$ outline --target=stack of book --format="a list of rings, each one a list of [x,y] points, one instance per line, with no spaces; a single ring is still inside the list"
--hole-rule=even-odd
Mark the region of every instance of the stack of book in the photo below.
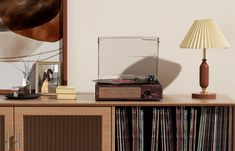
[[[69,100],[75,100],[76,98],[76,89],[72,87],[64,86],[58,86],[56,89],[56,91],[57,99],[62,100],[60,99]]]
[[[117,130],[116,128],[117,142],[117,151],[132,151],[130,150],[137,151],[144,151],[144,121],[144,114],[143,110],[139,107],[134,107],[129,111],[125,108],[121,108],[116,110],[116,124]],[[132,121],[128,116],[131,116],[132,118],[131,117]],[[128,111],[129,113],[132,115],[128,115]]]
[[[116,110],[116,150],[119,151],[232,151],[232,132],[233,112],[232,107],[118,107]]]
[[[173,125],[172,114],[172,110],[169,108],[153,108],[153,113],[152,126],[152,130],[151,147],[151,151],[156,151],[160,150],[165,151],[175,151],[174,146],[174,140]]]

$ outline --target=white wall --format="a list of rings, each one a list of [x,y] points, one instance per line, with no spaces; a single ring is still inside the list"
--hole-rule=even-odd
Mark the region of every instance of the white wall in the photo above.
[[[208,62],[210,65],[210,84],[208,89],[219,94],[227,94],[235,99],[235,53],[234,49],[235,43],[235,14],[234,12],[235,0],[68,0],[68,19],[69,65],[68,72],[69,84],[77,87],[78,92],[94,92],[94,84],[92,80],[97,78],[97,36],[160,36],[160,58],[181,64],[181,71],[178,76],[164,91],[165,94],[189,94],[195,91],[200,91],[198,80],[198,70],[202,55],[200,50],[187,50],[179,48],[179,45],[195,19],[204,19],[209,18],[215,20],[229,42],[231,47],[227,50],[208,50]]]

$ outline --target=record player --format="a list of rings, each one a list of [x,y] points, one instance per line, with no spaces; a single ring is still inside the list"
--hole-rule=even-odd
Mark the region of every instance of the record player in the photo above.
[[[162,86],[157,79],[158,67],[158,59],[159,37],[99,37],[98,42],[99,47],[98,64],[98,79],[93,81],[96,82],[95,91],[95,97],[97,101],[116,101],[120,100],[137,101],[154,101],[162,99],[162,92],[163,94]]]
[[[108,79],[96,80],[96,99],[97,101],[102,100],[158,100],[162,99],[162,87],[158,80],[155,80],[153,75],[149,75],[149,76],[145,78],[141,77],[135,77],[131,79],[121,79],[123,78],[117,79]]]

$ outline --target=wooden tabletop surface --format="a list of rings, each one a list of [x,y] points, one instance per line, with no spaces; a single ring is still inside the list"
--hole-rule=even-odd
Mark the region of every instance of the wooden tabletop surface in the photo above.
[[[164,95],[162,100],[158,101],[95,101],[95,95],[90,93],[88,94],[77,94],[77,100],[57,100],[55,96],[41,96],[40,98],[32,100],[9,100],[4,97],[5,96],[0,96],[0,107],[29,107],[27,106],[34,107],[53,107],[51,106],[60,107],[68,107],[85,106],[89,107],[102,106],[156,106],[235,106],[235,100],[234,100],[229,97],[225,95],[219,95],[218,94],[217,99],[209,100],[193,99],[192,100],[191,95]]]

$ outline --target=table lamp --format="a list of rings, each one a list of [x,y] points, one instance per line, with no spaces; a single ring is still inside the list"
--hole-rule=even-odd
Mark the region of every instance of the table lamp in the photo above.
[[[206,53],[206,49],[221,48],[229,48],[229,44],[220,30],[217,24],[212,20],[208,19],[203,19],[205,20],[197,20],[195,21],[180,45],[181,48],[202,49],[203,53],[203,57],[202,62],[200,66],[200,74],[199,72],[200,80],[200,86],[203,90],[199,93],[192,93],[192,98],[205,99],[215,99],[217,94],[213,93],[209,93],[207,92],[207,88],[209,84],[209,65],[207,64]]]

